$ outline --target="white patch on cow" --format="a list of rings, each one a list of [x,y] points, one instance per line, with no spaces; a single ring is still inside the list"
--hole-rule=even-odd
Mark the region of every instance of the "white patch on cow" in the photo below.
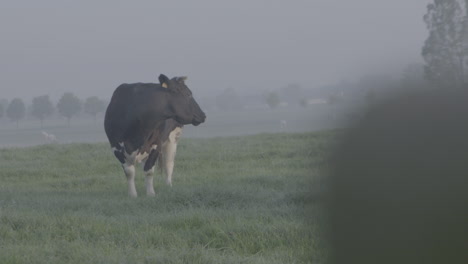
[[[139,163],[140,163],[148,157],[150,155],[146,152],[142,152],[144,153],[140,153],[135,156],[135,161]]]
[[[178,127],[177,127],[169,134],[169,138],[163,145],[163,153],[164,167],[166,175],[166,181],[167,185],[172,186],[172,177],[174,165],[175,155],[176,155],[177,145],[178,140],[181,135],[182,131],[182,128]]]
[[[177,142],[182,132],[182,128],[178,127],[177,127],[172,131],[170,132],[169,137],[169,141],[172,142],[178,143]]]
[[[124,151],[125,157],[125,159],[126,163],[131,164],[140,163],[148,158],[149,154],[148,152],[139,153],[139,150],[137,150],[129,154],[125,152]],[[156,145],[153,145],[152,149],[156,149]]]
[[[111,150],[114,152],[123,152],[124,150],[124,144],[125,143],[121,142],[117,144],[121,146],[120,150],[119,151],[116,147],[112,147]]]
[[[130,197],[137,197],[137,194],[135,186],[135,181],[134,183],[135,177],[135,168],[133,164],[130,165],[126,163],[122,165],[127,178],[128,186],[128,193]]]
[[[135,151],[130,154],[128,154],[125,150],[124,148],[123,152],[125,157],[125,164],[132,165],[134,165],[136,160],[136,155],[137,157],[138,150]]]

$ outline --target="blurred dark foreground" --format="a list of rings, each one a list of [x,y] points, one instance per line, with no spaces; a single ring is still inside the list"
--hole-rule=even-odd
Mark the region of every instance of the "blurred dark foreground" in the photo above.
[[[368,109],[367,113],[344,135],[332,158],[331,197],[331,241],[333,252],[332,263],[343,264],[357,263],[361,264],[450,263],[468,263],[468,90],[439,90],[422,93],[404,94],[384,101]]]

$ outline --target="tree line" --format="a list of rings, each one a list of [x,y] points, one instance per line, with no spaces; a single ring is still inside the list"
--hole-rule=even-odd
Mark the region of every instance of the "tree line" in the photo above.
[[[83,110],[87,114],[91,115],[96,120],[97,115],[105,111],[106,103],[96,96],[87,97],[83,103],[75,94],[68,92],[63,94],[56,105],[53,104],[48,95],[43,95],[35,97],[32,100],[29,111],[32,117],[39,120],[42,128],[45,120],[53,115],[57,111],[59,114],[67,119],[67,125],[70,126],[70,120]],[[19,121],[25,118],[27,112],[26,105],[21,98],[14,98],[9,103],[5,100],[0,100],[0,118],[5,116],[12,121],[16,123],[17,128],[19,125]]]

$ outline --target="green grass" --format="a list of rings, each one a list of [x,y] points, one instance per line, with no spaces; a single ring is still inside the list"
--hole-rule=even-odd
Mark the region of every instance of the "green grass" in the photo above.
[[[107,144],[85,144],[49,145],[20,149],[0,149],[0,263],[325,263],[328,254],[322,235],[324,218],[322,194],[326,180],[322,172],[326,165],[325,160],[334,134],[330,132],[297,134],[262,134],[253,136],[205,139],[183,139],[179,145],[172,188],[166,186],[159,172],[155,178],[156,197],[145,197],[144,180],[141,169],[137,173],[136,187],[140,197],[133,199],[127,197],[126,178]]]

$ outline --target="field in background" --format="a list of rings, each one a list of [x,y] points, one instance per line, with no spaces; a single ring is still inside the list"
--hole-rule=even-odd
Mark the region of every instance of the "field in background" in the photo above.
[[[261,133],[307,132],[340,127],[351,112],[350,107],[339,105],[324,105],[311,105],[307,108],[291,107],[287,108],[246,110],[234,112],[207,112],[207,122],[197,127],[186,126],[183,133],[184,138],[201,138],[251,135]],[[20,121],[18,130],[15,124],[3,118],[0,123],[0,147],[27,146],[32,146],[47,143],[40,131],[56,135],[59,143],[88,142],[107,142],[103,127],[103,116],[97,119],[78,117],[71,120],[71,127],[66,127],[66,119],[52,120],[46,120],[42,129],[38,120],[28,120]],[[282,120],[286,121],[286,128],[280,124]]]
[[[312,133],[288,133],[209,139],[182,138],[177,154],[173,188],[167,187],[159,173],[155,179],[156,198],[144,197],[144,178],[140,169],[137,173],[137,190],[140,196],[136,199],[128,198],[124,174],[106,144],[55,144],[15,149],[0,149],[1,180],[0,185],[0,262],[5,263],[269,263],[325,263],[328,253],[322,236],[324,227],[323,196],[325,180],[326,159],[334,134],[330,132]]]

